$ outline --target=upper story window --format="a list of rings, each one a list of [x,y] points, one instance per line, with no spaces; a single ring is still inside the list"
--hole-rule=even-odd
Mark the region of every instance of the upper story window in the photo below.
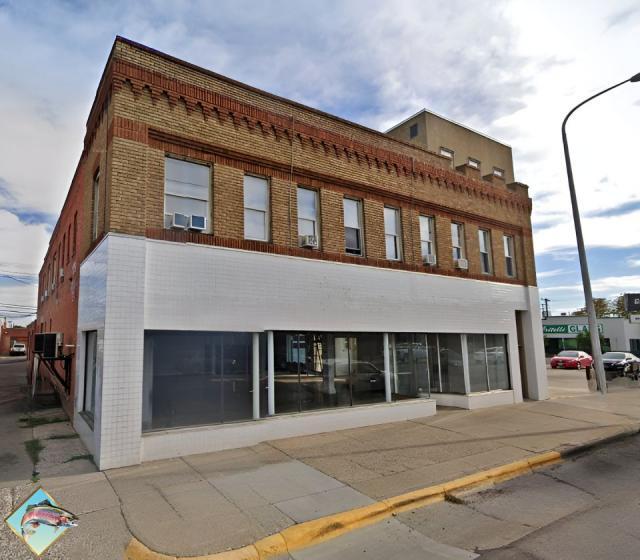
[[[318,246],[319,235],[318,224],[318,195],[317,191],[301,187],[298,187],[297,192],[298,226],[298,234],[300,238],[300,244],[304,246]]]
[[[450,149],[445,147],[441,147],[439,151],[440,155],[453,160],[454,156],[454,151]]]
[[[429,264],[435,264],[435,225],[433,216],[424,216],[422,214],[419,218],[420,234],[421,250],[421,254],[423,261]]]
[[[165,157],[165,187],[164,224],[166,228],[192,229],[208,232],[209,228],[210,171],[209,166]]]
[[[491,239],[489,230],[480,229],[478,230],[479,240],[479,244],[481,267],[482,273],[487,274],[492,274]]]
[[[399,209],[388,207],[384,207],[384,214],[385,235],[386,255],[387,259],[392,260],[401,260],[400,213]]]
[[[468,166],[473,168],[476,169],[480,169],[481,162],[479,160],[469,157],[467,162]]]
[[[454,265],[456,261],[460,259],[465,259],[466,251],[465,253],[464,234],[464,226],[460,223],[452,222],[451,227],[452,258],[454,259]]]
[[[415,123],[411,125],[409,129],[409,135],[410,139],[417,137],[418,133],[418,123]]]
[[[496,167],[494,167],[493,170],[493,175],[502,178],[504,178],[504,174],[505,174],[504,170]]]
[[[343,204],[345,235],[345,249],[346,253],[354,255],[363,255],[362,230],[362,201],[348,198],[343,198]]]
[[[244,175],[244,235],[245,239],[265,241],[269,240],[269,183],[267,179],[248,175]]]
[[[516,275],[515,261],[514,250],[514,240],[513,236],[509,236],[505,235],[503,237],[505,260],[505,269],[507,277],[515,277]]]
[[[77,236],[77,212],[74,213],[73,228],[73,235],[72,252],[72,256],[75,256],[76,252]]]
[[[93,179],[92,190],[92,220],[91,237],[92,241],[96,239],[98,235],[99,207],[99,190],[100,174],[100,170],[98,169],[95,174]]]

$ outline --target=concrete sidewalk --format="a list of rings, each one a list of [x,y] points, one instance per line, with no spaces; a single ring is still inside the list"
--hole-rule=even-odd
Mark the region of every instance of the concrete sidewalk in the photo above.
[[[240,547],[301,522],[371,504],[376,501],[522,459],[541,452],[578,446],[640,427],[640,392],[637,385],[612,390],[606,398],[580,392],[568,398],[474,411],[440,409],[436,416],[417,420],[274,441],[247,448],[190,456],[97,473],[47,478],[40,482],[61,504],[80,515],[80,524],[60,541],[61,558],[118,558],[132,535],[153,550],[173,556],[196,556]],[[28,484],[13,491],[12,503],[29,491]]]

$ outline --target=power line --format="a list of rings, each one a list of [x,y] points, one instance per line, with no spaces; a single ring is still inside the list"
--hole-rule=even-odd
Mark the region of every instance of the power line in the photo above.
[[[29,282],[18,278],[14,276],[6,274],[0,274],[0,277],[2,277],[10,279],[23,284],[30,285],[36,285],[32,282]]]

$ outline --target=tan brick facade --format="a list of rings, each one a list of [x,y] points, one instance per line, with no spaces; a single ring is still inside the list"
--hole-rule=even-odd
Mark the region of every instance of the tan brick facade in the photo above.
[[[449,160],[427,150],[367,128],[252,88],[125,40],[116,40],[87,123],[84,151],[41,273],[41,292],[46,288],[46,277],[76,211],[77,243],[72,262],[76,268],[107,231],[185,242],[192,242],[414,271],[530,285],[536,285],[530,218],[531,205],[526,186],[516,183],[507,185],[493,177],[481,178],[475,169],[451,169]],[[164,230],[164,168],[167,155],[210,166],[209,234]],[[246,173],[269,180],[269,239],[266,243],[244,240],[243,180]],[[298,247],[297,188],[301,186],[318,191],[319,246],[315,251]],[[52,307],[50,300],[39,302],[37,331],[63,330],[74,344],[77,312],[77,284],[74,293]],[[362,200],[364,257],[346,255],[343,215],[344,196]],[[385,258],[384,206],[400,209],[402,260],[394,263]],[[429,267],[421,262],[419,215],[434,216],[437,266]],[[450,222],[464,223],[468,272],[456,269],[452,260]],[[478,227],[491,231],[494,274],[481,274],[478,241]],[[514,236],[516,279],[505,276],[503,233]],[[97,238],[93,239],[93,177],[100,171],[97,217]]]

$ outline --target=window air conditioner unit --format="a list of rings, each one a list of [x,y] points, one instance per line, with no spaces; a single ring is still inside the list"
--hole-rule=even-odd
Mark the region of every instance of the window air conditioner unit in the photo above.
[[[207,222],[206,217],[197,215],[191,215],[189,219],[188,229],[200,231],[206,230]]]
[[[34,350],[36,353],[41,354],[41,357],[50,359],[58,357],[61,353],[63,344],[63,333],[35,333]]]
[[[301,236],[300,243],[301,247],[308,248],[316,248],[318,245],[318,241],[316,236],[312,235],[304,235],[306,236]]]
[[[45,289],[44,292],[44,298],[46,299],[48,296],[48,289]]]
[[[468,260],[466,259],[457,259],[456,264],[457,268],[461,269],[462,270],[467,270],[468,268]]]
[[[171,226],[172,228],[181,229],[185,229],[189,226],[190,220],[189,216],[179,213],[173,213],[172,217]]]
[[[60,267],[59,274],[60,279],[63,280],[64,278],[64,268],[62,267]]]
[[[436,265],[437,260],[435,254],[426,254],[428,255],[423,255],[423,264],[428,265]]]

